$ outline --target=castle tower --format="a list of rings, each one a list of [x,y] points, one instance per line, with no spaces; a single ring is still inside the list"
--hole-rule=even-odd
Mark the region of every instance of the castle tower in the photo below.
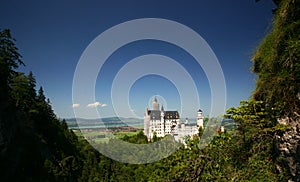
[[[159,110],[159,105],[157,101],[156,97],[155,97],[152,103],[152,110]]]
[[[184,122],[186,126],[188,123],[188,118],[185,118],[185,122]]]
[[[144,136],[145,134],[148,138],[149,136],[149,131],[150,121],[150,117],[148,113],[149,113],[149,111],[147,107],[146,110],[144,117]]]
[[[161,115],[160,113],[161,117],[161,123],[160,121],[162,132],[163,137],[165,134],[165,113],[163,105],[161,108]]]
[[[200,108],[197,113],[197,127],[200,128],[200,127],[204,128],[203,122],[203,118],[202,111]]]

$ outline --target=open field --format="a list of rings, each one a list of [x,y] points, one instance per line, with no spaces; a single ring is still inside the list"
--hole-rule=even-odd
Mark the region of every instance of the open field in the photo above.
[[[140,130],[132,131],[125,131],[109,132],[93,130],[91,131],[86,131],[82,132],[79,130],[73,130],[74,133],[79,137],[83,137],[90,141],[97,143],[101,143],[108,142],[111,137],[110,135],[112,134],[116,137],[114,138],[120,139],[124,137],[125,135],[130,136],[132,136],[138,134],[139,131],[140,133]]]
[[[141,131],[137,131],[133,132],[117,132],[113,134],[117,137],[115,138],[123,138],[126,134],[128,136],[132,136],[137,134]]]

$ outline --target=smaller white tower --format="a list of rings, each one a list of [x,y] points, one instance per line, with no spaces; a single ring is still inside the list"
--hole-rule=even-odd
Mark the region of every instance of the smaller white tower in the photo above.
[[[186,118],[185,121],[185,125],[189,124],[188,123],[188,118]]]
[[[197,127],[200,128],[200,127],[204,128],[203,122],[203,118],[202,111],[200,108],[197,113]]]

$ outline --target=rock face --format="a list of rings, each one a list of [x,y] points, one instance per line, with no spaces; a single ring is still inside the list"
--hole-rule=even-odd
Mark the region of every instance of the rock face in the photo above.
[[[300,181],[300,118],[298,115],[297,117],[293,119],[288,117],[280,119],[278,119],[279,124],[284,124],[290,126],[290,130],[289,128],[282,136],[277,135],[276,137],[277,141],[277,145],[280,155],[283,159],[286,166],[289,170],[290,173],[292,177],[291,181]]]

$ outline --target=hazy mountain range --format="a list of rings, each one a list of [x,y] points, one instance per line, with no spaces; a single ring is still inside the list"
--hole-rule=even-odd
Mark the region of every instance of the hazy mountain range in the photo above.
[[[143,126],[143,119],[133,118],[113,117],[109,117],[107,118],[90,119],[78,118],[73,118],[65,119],[70,129],[78,129],[99,128],[105,128],[121,126],[130,126],[140,128],[144,127]]]

